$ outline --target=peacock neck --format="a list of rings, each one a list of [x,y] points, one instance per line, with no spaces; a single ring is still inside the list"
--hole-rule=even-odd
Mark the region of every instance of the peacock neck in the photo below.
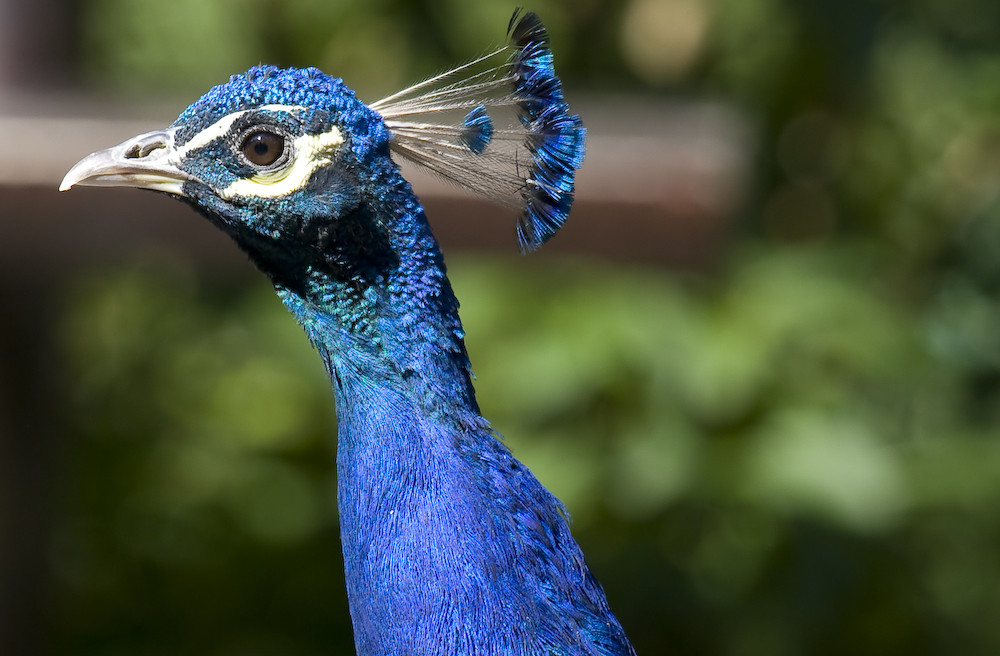
[[[310,259],[268,270],[280,297],[298,319],[322,357],[337,395],[338,410],[361,392],[373,388],[393,390],[423,414],[443,420],[449,417],[462,422],[466,414],[478,415],[457,301],[446,275],[443,258],[419,202],[394,165],[389,164],[364,186],[375,190],[348,213],[330,217],[312,217],[302,223],[314,245]],[[359,381],[357,391],[351,381]]]
[[[366,224],[386,229],[392,249],[375,268],[341,259],[314,269],[290,287],[274,277],[276,290],[303,327],[325,363],[335,393],[338,423],[337,471],[338,505],[347,591],[358,656],[429,653],[442,655],[534,653],[629,653],[625,649],[603,652],[585,647],[590,632],[598,636],[594,644],[624,640],[565,523],[559,502],[507,451],[478,412],[456,300],[447,279],[441,254],[418,204],[414,199],[386,205],[412,209],[373,217]]]
[[[361,289],[355,280],[344,281],[314,272],[311,282],[294,290],[276,284],[279,295],[302,325],[324,361],[335,395],[338,425],[337,468],[339,514],[347,588],[359,654],[408,653],[401,642],[417,623],[429,621],[442,611],[434,606],[467,583],[456,579],[462,570],[441,559],[461,552],[469,564],[478,559],[492,562],[490,555],[461,537],[469,517],[482,515],[480,482],[469,470],[470,454],[499,447],[477,406],[455,297],[446,276],[443,260],[422,212],[418,209],[404,217],[381,217],[378,222],[397,221],[390,231],[399,254],[389,259],[402,264],[373,275]],[[493,566],[468,565],[483,571]],[[409,612],[421,617],[407,619]]]
[[[335,395],[338,425],[337,466],[338,504],[347,590],[359,654],[436,653],[516,653],[540,630],[534,623],[543,578],[562,566],[583,573],[580,556],[559,513],[559,505],[509,453],[480,414],[474,393],[457,303],[446,274],[442,256],[421,208],[403,182],[393,197],[360,209],[328,228],[326,257],[271,273],[277,292],[304,328],[325,363]],[[539,529],[560,534],[542,546],[533,544]],[[336,243],[363,244],[361,251],[337,252]],[[336,229],[355,230],[352,240],[334,239]],[[558,566],[552,559],[569,559]]]
[[[358,423],[366,413],[365,423],[382,419],[389,423],[406,410],[447,424],[460,425],[476,420],[479,416],[461,324],[453,294],[442,271],[440,280],[443,284],[429,299],[425,296],[417,303],[412,302],[423,294],[409,285],[399,285],[390,281],[381,289],[373,289],[353,300],[349,311],[340,302],[320,303],[279,287],[278,295],[292,312],[321,356],[335,393],[338,416],[342,429],[348,418]],[[428,304],[449,306],[448,312],[426,308]]]

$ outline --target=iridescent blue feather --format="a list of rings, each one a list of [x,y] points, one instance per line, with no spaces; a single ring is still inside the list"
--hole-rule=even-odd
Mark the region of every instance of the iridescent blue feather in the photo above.
[[[462,142],[473,154],[481,155],[493,137],[493,121],[484,105],[478,105],[467,114],[464,121],[465,129],[461,137]]]
[[[524,98],[519,105],[519,118],[528,131],[527,145],[532,157],[532,168],[524,192],[525,208],[518,220],[517,233],[522,249],[533,250],[552,237],[566,221],[573,200],[575,172],[583,164],[585,131],[579,116],[570,113],[568,105],[563,101],[561,83],[555,73],[553,59],[545,29],[537,15],[529,14],[515,23],[517,12],[511,19],[511,38],[520,47],[513,60],[518,97]]]
[[[510,45],[370,105],[381,113],[393,135],[393,151],[471,190],[519,210],[516,231],[522,251],[532,251],[551,238],[566,221],[573,201],[576,172],[584,160],[585,129],[579,117],[571,112],[563,97],[561,82],[555,73],[547,32],[537,15],[515,13],[509,26]],[[508,107],[516,117],[511,125],[498,128],[490,111]],[[447,122],[448,112],[468,110],[461,126]]]

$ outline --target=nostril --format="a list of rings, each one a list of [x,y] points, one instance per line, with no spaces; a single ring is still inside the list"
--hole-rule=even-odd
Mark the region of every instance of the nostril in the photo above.
[[[152,152],[166,146],[163,142],[158,143],[138,144],[133,145],[126,153],[125,157],[129,159],[139,159],[146,158]]]
[[[153,152],[159,149],[166,148],[168,144],[166,136],[167,135],[160,133],[146,135],[133,143],[126,151],[124,155],[125,159],[143,159],[149,156]]]

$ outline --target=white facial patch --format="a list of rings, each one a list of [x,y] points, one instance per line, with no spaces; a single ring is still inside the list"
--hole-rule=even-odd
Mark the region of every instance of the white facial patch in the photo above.
[[[291,158],[286,166],[275,171],[260,173],[248,179],[238,179],[218,193],[223,199],[230,200],[238,196],[249,197],[274,198],[288,195],[303,188],[317,170],[332,163],[335,151],[344,141],[343,135],[337,127],[332,127],[328,132],[312,135],[302,135],[291,142]]]

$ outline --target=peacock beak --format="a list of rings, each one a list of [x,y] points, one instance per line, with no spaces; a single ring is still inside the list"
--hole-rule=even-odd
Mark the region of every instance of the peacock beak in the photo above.
[[[84,158],[71,168],[60,184],[59,191],[65,191],[75,185],[134,187],[165,192],[184,197],[183,184],[196,179],[176,165],[178,151],[174,144],[175,129],[168,129],[142,134],[113,147],[93,153]]]

